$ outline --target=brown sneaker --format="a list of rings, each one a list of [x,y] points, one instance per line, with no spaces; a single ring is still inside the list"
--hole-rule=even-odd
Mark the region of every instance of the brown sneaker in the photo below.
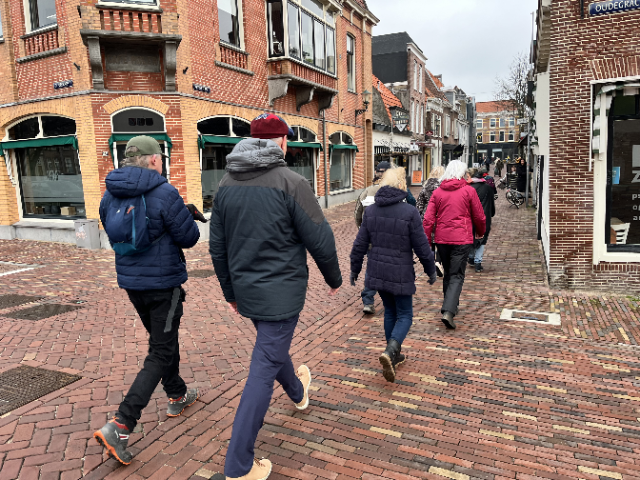
[[[270,460],[266,459],[254,459],[254,465],[249,473],[241,477],[234,478],[230,477],[226,477],[227,480],[266,480],[269,476],[272,470],[272,464]]]
[[[302,384],[304,389],[304,397],[300,403],[296,404],[296,408],[299,410],[305,410],[309,405],[309,389],[311,382],[311,373],[309,369],[306,365],[301,365],[298,369],[296,373]]]

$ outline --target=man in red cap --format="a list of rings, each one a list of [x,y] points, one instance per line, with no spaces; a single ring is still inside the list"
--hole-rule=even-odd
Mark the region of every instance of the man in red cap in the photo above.
[[[307,250],[311,254],[330,289],[328,295],[335,295],[342,284],[334,235],[307,180],[288,169],[285,160],[287,137],[294,133],[280,116],[264,113],[251,123],[251,138],[241,141],[227,157],[227,173],[221,181],[214,202],[211,220],[210,253],[223,293],[233,312],[251,319],[257,332],[249,374],[236,415],[225,465],[226,479],[264,480],[270,475],[272,466],[270,460],[254,460],[254,445],[271,400],[275,379],[279,382],[298,410],[305,410],[309,404],[310,369],[303,364],[295,371],[289,354],[289,350],[300,313],[304,307],[308,283]]]

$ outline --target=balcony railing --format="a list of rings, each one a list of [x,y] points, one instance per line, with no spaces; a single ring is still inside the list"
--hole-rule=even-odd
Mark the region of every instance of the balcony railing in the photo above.
[[[308,67],[297,62],[287,59],[269,61],[269,75],[292,75],[315,84],[324,86],[330,89],[337,89],[337,80],[332,76],[317,70],[312,67]]]
[[[58,37],[58,28],[56,28],[42,32],[43,33],[30,34],[23,37],[24,45],[24,57],[58,49],[60,47]]]
[[[114,31],[153,33],[162,34],[162,23],[161,14],[157,13],[140,12],[125,10],[101,9],[100,14],[101,30]]]
[[[220,62],[243,70],[249,70],[248,58],[248,54],[244,52],[228,47],[221,43],[220,46]]]

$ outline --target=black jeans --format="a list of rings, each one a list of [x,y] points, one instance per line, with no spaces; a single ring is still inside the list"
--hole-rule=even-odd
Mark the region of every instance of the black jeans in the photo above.
[[[180,360],[178,332],[183,311],[183,304],[186,295],[182,287],[173,289],[140,291],[127,291],[129,297],[149,335],[149,350],[142,369],[137,376],[120,406],[116,416],[131,432],[135,428],[143,410],[147,406],[156,387],[161,381],[168,398],[178,398],[186,394],[187,388],[185,383],[179,374],[179,364]]]
[[[442,307],[441,312],[449,311],[455,314],[457,310],[461,293],[464,283],[468,257],[473,248],[473,244],[469,245],[460,245],[438,244],[437,248],[440,254],[444,271],[443,285],[444,301]]]

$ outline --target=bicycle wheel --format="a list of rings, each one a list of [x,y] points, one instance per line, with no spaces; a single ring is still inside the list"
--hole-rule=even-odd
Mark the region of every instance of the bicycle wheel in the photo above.
[[[517,194],[516,195],[516,199],[518,207],[523,205],[525,201],[525,197],[523,195]]]

